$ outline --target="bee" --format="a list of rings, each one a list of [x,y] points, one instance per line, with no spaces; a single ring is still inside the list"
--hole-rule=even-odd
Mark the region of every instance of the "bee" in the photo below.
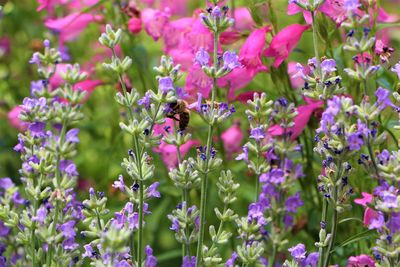
[[[181,100],[176,100],[178,101],[171,102],[168,104],[169,108],[170,111],[166,114],[166,117],[169,118],[173,119],[179,122],[179,129],[180,131],[184,131],[187,127],[189,123],[190,119],[190,112],[185,101]],[[175,116],[179,116],[179,118],[177,117]]]

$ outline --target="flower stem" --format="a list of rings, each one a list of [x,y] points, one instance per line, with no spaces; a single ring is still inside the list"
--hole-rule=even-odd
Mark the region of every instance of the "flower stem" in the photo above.
[[[312,16],[312,22],[313,36],[314,54],[314,55],[316,59],[316,71],[317,75],[321,75],[320,66],[320,60],[318,48],[319,47],[318,43],[317,24],[314,11],[311,12]]]
[[[60,166],[61,156],[59,152],[58,153],[56,157],[56,168],[55,172],[56,184],[56,203],[55,210],[51,232],[51,236],[54,237],[56,236],[56,227],[58,223],[59,212],[60,206],[60,201],[58,200],[58,196],[61,184],[61,175]],[[62,120],[62,126],[59,139],[58,146],[61,147],[61,146],[64,142],[67,126],[66,120]],[[50,245],[49,244],[46,262],[46,266],[50,266],[52,257],[53,248],[54,244]]]
[[[322,214],[321,222],[325,223],[326,221],[327,214],[328,204],[327,200],[324,197],[323,201]],[[318,267],[322,267],[323,263],[325,248],[321,246],[320,248],[319,246],[319,256]],[[322,241],[321,239],[320,242]]]
[[[202,258],[202,253],[204,237],[206,208],[207,187],[208,175],[209,170],[208,166],[212,144],[212,137],[214,125],[210,122],[208,129],[208,133],[206,149],[206,155],[204,175],[202,176],[201,183],[201,189],[200,212],[200,227],[199,236],[196,255],[196,267],[200,267],[201,262]],[[214,43],[213,60],[215,71],[218,67],[218,50],[219,32],[214,30]],[[213,78],[213,84],[211,94],[211,103],[210,108],[212,113],[214,113],[214,107],[215,97],[217,86],[217,82],[216,78]],[[210,116],[213,117],[213,114]]]

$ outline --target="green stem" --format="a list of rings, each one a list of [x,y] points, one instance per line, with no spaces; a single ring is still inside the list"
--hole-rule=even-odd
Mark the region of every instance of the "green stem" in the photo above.
[[[324,197],[323,201],[322,214],[321,222],[326,223],[327,214],[328,204],[327,200]],[[319,256],[318,267],[322,267],[323,265],[324,254],[325,250],[323,246],[319,247]],[[321,239],[320,242],[322,241]]]
[[[272,254],[268,262],[268,267],[273,267],[275,262],[276,254],[276,246],[277,245],[273,244]]]
[[[143,255],[143,220],[144,212],[143,214],[144,198],[144,190],[143,175],[141,165],[142,158],[142,154],[139,150],[139,143],[137,134],[134,134],[134,141],[135,151],[137,162],[140,180],[139,181],[139,216],[138,235],[137,256],[137,262],[139,267],[143,266],[142,265]],[[133,239],[133,234],[132,237]]]
[[[58,193],[57,191],[60,191],[61,181],[61,175],[60,166],[61,156],[58,151],[58,153],[56,157],[56,168],[55,173],[56,183],[56,193]],[[51,236],[54,237],[56,236],[56,227],[58,223],[59,212],[60,206],[60,202],[56,196],[56,203],[55,210],[51,232]],[[65,120],[62,121],[62,126],[59,139],[58,146],[61,147],[61,146],[64,142],[66,132],[67,124]],[[54,244],[49,244],[46,262],[46,266],[50,266]]]
[[[207,188],[208,176],[209,171],[208,166],[212,144],[212,140],[213,128],[214,124],[210,122],[208,129],[208,133],[206,149],[206,155],[204,175],[202,176],[201,183],[201,189],[200,212],[200,225],[199,238],[197,247],[196,258],[196,267],[200,267],[202,259],[202,251],[204,238],[206,207]],[[214,45],[213,60],[215,71],[218,67],[218,49],[219,33],[216,31],[214,31]],[[210,107],[212,115],[213,118],[214,109],[215,95],[216,94],[217,82],[216,78],[213,78],[213,84],[211,94],[211,103]]]
[[[318,48],[318,41],[317,26],[317,22],[316,20],[314,11],[311,12],[312,16],[312,21],[313,37],[314,53],[316,60],[316,71],[317,75],[321,75],[320,66],[320,58]]]

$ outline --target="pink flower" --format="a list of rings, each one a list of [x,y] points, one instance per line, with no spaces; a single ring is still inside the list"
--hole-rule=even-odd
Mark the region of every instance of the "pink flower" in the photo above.
[[[200,66],[196,64],[190,69],[186,80],[185,89],[191,96],[195,96],[197,92],[198,93],[201,93],[203,97],[208,98],[211,91],[212,83],[212,79],[204,73]]]
[[[373,209],[368,207],[367,207],[364,213],[363,222],[365,226],[370,226],[370,225],[373,221],[378,219],[379,217],[379,213]]]
[[[291,139],[294,140],[300,135],[308,123],[314,111],[320,109],[323,104],[323,101],[315,101],[317,102],[312,102],[298,107],[297,110],[298,113],[294,120],[295,125],[292,127],[287,129],[286,131],[291,132]],[[272,135],[273,136],[279,136],[284,134],[284,129],[279,125],[273,125],[268,129],[268,133]]]
[[[241,151],[242,145],[241,147],[241,143],[243,139],[243,133],[240,127],[240,122],[235,122],[234,125],[229,128],[221,134],[221,138],[223,142],[225,151],[227,154],[228,158],[231,158],[233,154],[238,152]]]
[[[61,18],[53,19],[49,19],[45,22],[45,26],[52,30],[60,33],[60,38],[61,42],[65,41],[69,41],[74,39],[91,23],[96,22],[102,19],[102,16],[98,15],[91,15],[93,14],[75,12],[65,17]]]
[[[399,21],[400,19],[400,17],[397,15],[393,15],[389,14],[382,8],[380,8],[379,11],[377,19],[377,22],[382,23],[395,23]]]
[[[298,13],[302,12],[305,20],[307,23],[308,24],[312,24],[312,16],[310,11],[307,11],[298,6],[297,4],[293,3],[289,3],[288,5],[287,14],[290,15],[294,15]]]
[[[290,52],[294,49],[301,37],[304,31],[305,31],[310,27],[307,25],[294,24],[288,26],[280,31],[277,35],[274,36],[269,47],[265,52],[265,56],[268,57],[274,58],[273,67],[277,68],[281,65],[284,60],[289,56]]]
[[[233,26],[235,30],[239,31],[243,31],[250,30],[254,27],[254,22],[248,8],[244,7],[239,7],[235,9],[234,16],[235,22],[234,26]]]
[[[168,169],[170,169],[178,165],[177,149],[175,145],[168,144],[161,140],[161,144],[157,147],[152,150],[157,153],[161,154],[161,158]],[[156,125],[154,128],[154,133],[157,134],[165,135],[166,133],[165,127],[169,127],[169,131],[173,131],[174,121],[171,119],[167,119],[163,125]],[[179,149],[181,156],[184,157],[189,151],[192,147],[200,144],[199,140],[190,140],[182,145]]]
[[[172,15],[184,16],[188,13],[188,10],[189,0],[161,0],[160,7],[160,8],[164,10],[167,8],[169,8]]]
[[[144,23],[144,27],[148,35],[152,37],[154,41],[157,41],[163,34],[164,29],[168,22],[170,17],[170,13],[168,8],[163,11],[149,8],[142,10],[141,17]]]
[[[263,71],[267,71],[267,67],[262,64],[261,56],[265,48],[266,42],[266,35],[271,29],[270,25],[262,28],[254,30],[249,36],[243,45],[240,51],[239,55],[239,59],[243,66],[242,68],[237,68],[230,73],[226,76],[218,80],[218,87],[229,87],[228,99],[233,99],[235,91],[247,85],[259,72]]]
[[[288,65],[288,73],[290,77],[291,84],[294,89],[302,88],[304,85],[304,79],[300,76],[296,75],[299,71],[298,67],[297,67],[299,63],[295,62],[289,62]],[[308,66],[303,66],[303,71],[306,76],[308,74],[310,70]]]
[[[356,199],[353,201],[357,204],[361,205],[365,207],[367,207],[367,204],[372,203],[373,199],[373,195],[365,192],[360,193],[362,194],[363,198]]]
[[[375,263],[371,257],[367,255],[363,254],[362,254],[358,256],[351,256],[348,260],[348,262],[347,267],[375,267]]]
[[[128,28],[131,33],[135,34],[139,33],[142,29],[142,22],[140,18],[133,17],[129,19],[128,24]]]
[[[9,123],[16,129],[22,132],[26,130],[28,126],[28,123],[25,122],[20,120],[19,116],[22,110],[23,109],[19,106],[15,106],[9,111],[7,115]]]

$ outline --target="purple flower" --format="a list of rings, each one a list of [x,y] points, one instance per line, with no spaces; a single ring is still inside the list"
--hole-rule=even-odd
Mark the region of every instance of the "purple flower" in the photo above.
[[[64,249],[67,250],[72,250],[76,249],[79,245],[75,242],[75,238],[74,237],[70,237],[72,238],[69,238],[65,240],[64,240],[62,244]]]
[[[50,41],[47,39],[46,38],[43,42],[44,47],[49,48],[50,48]]]
[[[392,193],[393,192],[388,191],[384,191],[382,194],[382,202],[380,205],[381,207],[389,209],[393,208],[394,209],[398,207],[397,195]]]
[[[384,225],[384,217],[382,212],[378,212],[376,217],[372,219],[371,219],[370,223],[368,227],[370,229],[376,229],[380,230]]]
[[[150,92],[146,92],[144,97],[138,100],[138,104],[141,105],[142,105],[147,109],[151,108],[150,107],[151,92],[150,94]]]
[[[251,129],[250,138],[254,139],[258,142],[264,139],[265,138],[265,134],[263,130],[259,127],[258,127]]]
[[[160,193],[161,192],[157,191],[157,187],[159,186],[159,182],[156,182],[152,184],[147,188],[146,195],[149,198],[160,198]]]
[[[214,18],[220,18],[222,17],[222,13],[220,8],[219,6],[215,6],[212,10],[211,12],[211,16]]]
[[[84,245],[85,252],[82,254],[82,258],[89,257],[87,258],[92,258],[93,256],[93,251],[94,253],[92,246],[89,244],[85,244],[87,245]]]
[[[264,217],[264,213],[265,207],[259,203],[255,202],[257,203],[252,203],[249,205],[248,216],[249,221],[256,221],[257,225],[263,226],[267,224],[267,222],[265,218]]]
[[[298,207],[305,205],[300,196],[300,192],[298,192],[293,196],[288,197],[286,201],[285,202],[286,211],[295,213]]]
[[[182,267],[195,267],[196,263],[196,257],[194,256],[188,257],[190,256],[186,256],[183,258]]]
[[[398,62],[398,63],[394,65],[394,67],[390,70],[392,71],[397,74],[397,75],[400,80],[400,62]]]
[[[288,250],[291,254],[291,256],[298,262],[302,262],[305,258],[306,260],[306,252],[305,245],[300,243],[295,246],[288,249]]]
[[[5,178],[1,178],[0,181],[0,188],[4,189],[5,190],[14,186],[14,184],[10,178],[6,177]]]
[[[201,66],[207,66],[209,64],[210,58],[209,54],[208,53],[204,48],[200,48],[200,50],[196,53],[195,58],[195,62]]]
[[[118,261],[118,259],[115,263],[114,261],[114,267],[132,267],[132,265],[126,260]]]
[[[381,153],[377,155],[378,160],[381,165],[386,165],[390,158],[390,152],[388,150],[384,149]]]
[[[305,174],[304,174],[302,165],[300,163],[296,165],[295,170],[295,175],[294,175],[296,179],[300,178],[305,176]]]
[[[268,173],[264,173],[260,175],[259,180],[260,178],[260,182],[268,182],[274,184],[280,184],[284,182],[285,180],[285,173],[282,169],[278,168],[272,168]]]
[[[39,224],[43,224],[46,218],[47,214],[47,208],[42,206],[43,207],[40,207],[37,211],[37,215],[33,217],[32,216],[32,220],[41,223]]]
[[[347,141],[349,146],[349,150],[351,151],[356,150],[360,150],[364,142],[362,138],[358,133],[352,133],[347,137]]]
[[[33,138],[40,138],[44,136],[45,134],[45,128],[46,124],[42,122],[35,122],[31,124],[30,124],[28,128],[28,129],[30,133]]]
[[[36,93],[40,93],[42,92],[44,88],[43,85],[43,81],[41,80],[37,80],[39,81],[33,81],[31,82],[30,91],[32,97],[35,97]]]
[[[358,0],[344,0],[344,7],[347,11],[351,11],[352,12],[356,10],[360,5]]]
[[[174,231],[177,232],[179,231],[180,227],[179,220],[173,216],[172,215],[168,215],[168,217],[171,221],[172,223],[170,228],[169,229]]]
[[[112,221],[112,225],[118,229],[119,229],[123,228],[127,219],[124,212],[116,212]]]
[[[390,91],[381,87],[380,87],[376,90],[375,95],[377,98],[377,103],[378,107],[382,110],[386,108],[388,106],[393,106],[393,105],[390,99]]]
[[[239,160],[245,160],[243,161],[248,162],[248,150],[247,146],[243,146],[242,149],[243,149],[243,153],[240,154],[234,159]]]
[[[241,65],[239,62],[239,58],[236,54],[235,52],[226,51],[223,55],[224,67],[226,69],[230,70],[230,71],[241,66]]]
[[[134,207],[133,203],[129,202],[128,202],[124,205],[126,206],[122,209],[129,214],[132,214],[133,213],[133,209]]]
[[[307,257],[305,261],[304,261],[302,266],[305,267],[316,267],[318,263],[319,255],[319,253],[317,252],[314,252],[310,253]]]
[[[238,256],[236,252],[233,252],[231,256],[227,261],[225,264],[225,267],[233,267],[235,266],[235,262]]]
[[[38,52],[34,52],[36,53],[33,53],[32,57],[29,61],[30,64],[34,64],[39,65],[41,64],[40,55]]]
[[[3,221],[0,220],[0,237],[4,237],[8,235],[10,233],[11,229],[4,225]]]
[[[65,141],[66,139],[66,142],[73,143],[79,143],[79,138],[77,136],[79,133],[79,129],[75,128],[74,128],[70,130],[66,133]]]
[[[59,230],[62,232],[64,237],[68,238],[72,238],[76,236],[76,233],[74,227],[76,223],[72,220],[65,223],[60,226],[59,225]]]
[[[336,63],[334,59],[325,59],[321,64],[321,68],[324,73],[329,74],[335,71],[336,71]]]
[[[163,77],[159,79],[159,88],[164,94],[168,93],[168,91],[174,90],[174,87],[172,79],[168,76],[169,77]]]
[[[145,264],[145,267],[155,267],[157,263],[157,260],[155,256],[153,256],[153,251],[152,249],[148,244],[145,248],[145,252],[147,256]]]
[[[25,199],[22,198],[19,192],[20,191],[15,191],[17,192],[14,192],[11,198],[11,199],[14,204],[14,205],[18,206],[19,205],[24,204],[25,200]]]
[[[126,191],[125,190],[125,186],[124,182],[123,177],[122,175],[119,175],[118,180],[113,182],[112,187],[119,189],[122,192]]]
[[[128,220],[128,228],[129,230],[138,229],[139,225],[139,214],[136,212],[129,215]]]
[[[69,176],[77,176],[79,175],[77,171],[76,165],[70,160],[62,160],[60,163],[60,170]]]
[[[184,99],[185,98],[190,94],[186,93],[185,89],[182,87],[176,87],[175,92],[176,92],[176,96],[180,99]]]
[[[290,228],[293,224],[294,223],[294,219],[293,216],[290,215],[286,213],[284,216],[283,221],[285,226],[285,230],[286,229]]]

